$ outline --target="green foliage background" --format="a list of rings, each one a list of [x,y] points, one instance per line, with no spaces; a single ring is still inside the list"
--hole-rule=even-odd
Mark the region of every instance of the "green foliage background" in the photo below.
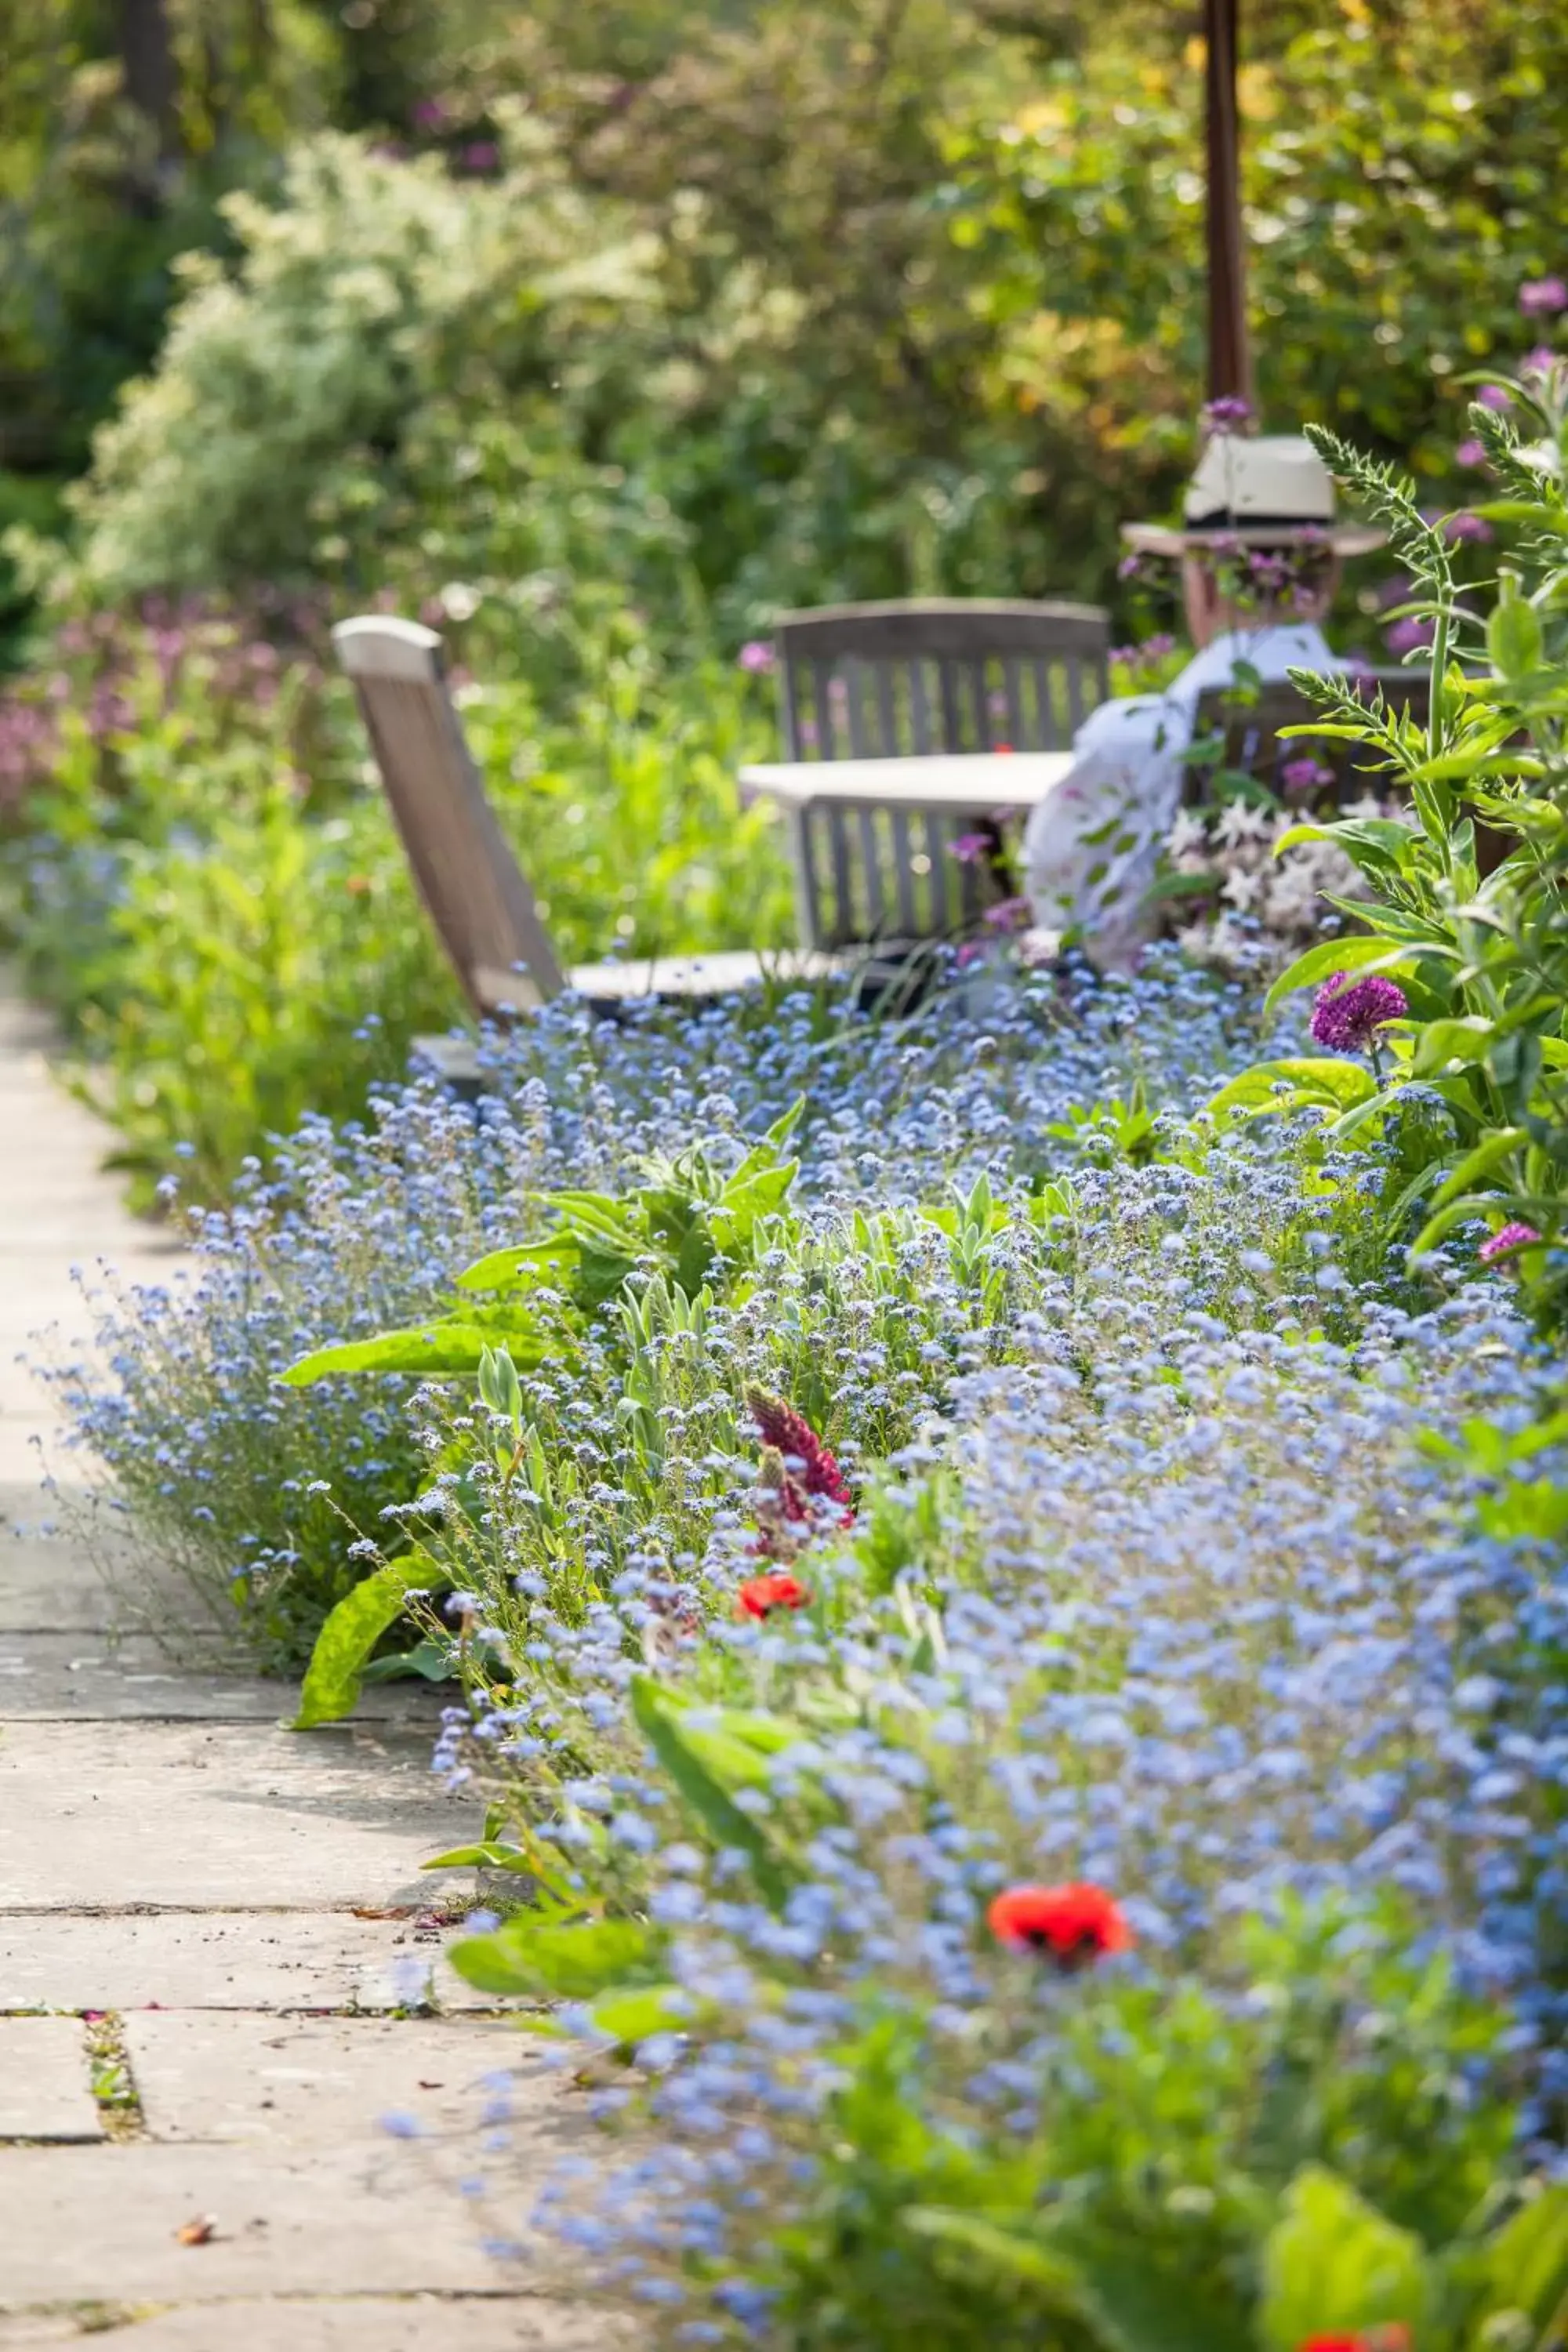
[[[435,621],[473,682],[468,721],[569,957],[782,941],[790,931],[786,865],[763,820],[736,816],[733,767],[770,743],[767,685],[732,674],[735,649],[790,604],[919,593],[1068,594],[1109,600],[1128,625],[1166,618],[1116,579],[1117,522],[1169,506],[1191,457],[1203,359],[1201,70],[1195,13],[1060,0],[0,0],[0,644],[21,676],[0,703],[0,808],[23,809],[0,918],[68,1021],[144,1188],[191,1142],[207,1186],[309,1107],[345,1112],[456,1000],[416,911],[344,700],[279,759],[277,709],[314,702],[328,621],[376,602]],[[1456,505],[1479,487],[1459,464],[1468,370],[1513,367],[1536,333],[1518,289],[1568,262],[1568,23],[1550,0],[1279,0],[1244,11],[1244,154],[1255,339],[1266,423],[1323,422],[1413,469],[1424,499]],[[216,684],[154,646],[212,625],[277,651],[277,682],[230,663]],[[1383,584],[1358,583],[1369,635]]]

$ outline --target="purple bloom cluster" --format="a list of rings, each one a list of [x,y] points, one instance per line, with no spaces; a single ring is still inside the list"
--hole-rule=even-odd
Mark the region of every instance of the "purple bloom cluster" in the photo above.
[[[1316,995],[1310,1026],[1313,1041],[1332,1052],[1363,1053],[1374,1044],[1378,1031],[1388,1023],[1405,1017],[1409,1004],[1402,988],[1384,975],[1373,974],[1353,982],[1343,971],[1332,974]]]

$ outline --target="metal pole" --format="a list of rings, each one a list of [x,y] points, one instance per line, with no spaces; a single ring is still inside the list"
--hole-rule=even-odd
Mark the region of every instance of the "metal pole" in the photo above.
[[[1247,322],[1244,250],[1239,187],[1239,136],[1237,95],[1237,0],[1204,0],[1206,97],[1208,338],[1207,395],[1210,401],[1224,397],[1253,398],[1252,365]]]

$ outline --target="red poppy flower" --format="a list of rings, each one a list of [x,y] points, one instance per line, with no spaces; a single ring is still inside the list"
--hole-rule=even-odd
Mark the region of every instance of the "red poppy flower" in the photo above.
[[[992,1931],[1001,1942],[1016,1950],[1036,1952],[1051,1959],[1061,1969],[1073,1971],[1110,1953],[1128,1949],[1135,1939],[1123,1913],[1110,1894],[1089,1883],[1074,1883],[1051,1887],[1026,1885],[1008,1889],[994,1899],[985,1916]]]
[[[1299,2348],[1299,2352],[1411,2352],[1412,2339],[1410,2330],[1403,2323],[1392,2322],[1358,2332],[1330,2333],[1308,2338]]]
[[[775,1571],[748,1580],[740,1586],[737,1596],[737,1616],[765,1620],[774,1608],[796,1609],[808,1604],[811,1597],[808,1588],[794,1575],[784,1571]]]

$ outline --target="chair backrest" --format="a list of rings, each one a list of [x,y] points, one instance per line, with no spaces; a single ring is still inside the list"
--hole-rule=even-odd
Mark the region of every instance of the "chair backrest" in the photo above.
[[[1189,761],[1184,776],[1184,801],[1196,807],[1211,797],[1214,779],[1220,769],[1254,778],[1289,806],[1324,807],[1342,803],[1369,791],[1389,793],[1393,781],[1370,747],[1330,737],[1281,738],[1282,729],[1310,725],[1322,714],[1289,680],[1264,683],[1250,700],[1229,688],[1207,688],[1199,699],[1194,734],[1194,750],[1223,737],[1223,750],[1213,761],[1202,757]],[[1360,698],[1370,705],[1379,692],[1390,709],[1407,710],[1420,727],[1426,726],[1430,704],[1429,676],[1424,669],[1402,668],[1358,672]],[[1330,781],[1303,791],[1283,778],[1286,766],[1311,759]]]
[[[564,978],[528,885],[494,816],[446,684],[439,635],[420,625],[389,616],[348,619],[331,631],[335,651],[353,682],[386,793],[419,891],[469,998],[481,1013],[509,1004],[523,1010],[560,992]]]
[[[1109,622],[1101,608],[1071,604],[972,600],[915,600],[785,613],[776,624],[787,753],[792,760],[861,758],[996,750],[1033,751],[1066,748],[1080,722],[1108,694]]]

